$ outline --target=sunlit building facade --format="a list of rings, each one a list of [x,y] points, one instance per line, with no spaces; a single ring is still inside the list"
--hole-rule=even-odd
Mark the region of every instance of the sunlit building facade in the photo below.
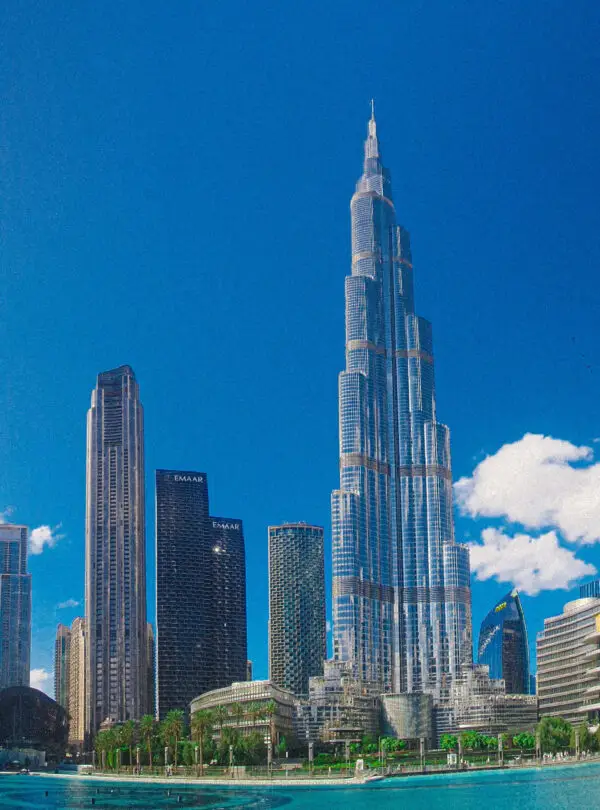
[[[272,682],[299,695],[309,695],[309,678],[323,673],[323,662],[326,657],[326,616],[325,593],[324,544],[323,528],[303,523],[288,523],[268,528],[269,590],[269,677]]]
[[[333,556],[333,638],[335,659],[350,662],[358,679],[381,684],[382,691],[441,693],[464,661],[471,662],[471,610],[468,548],[455,542],[452,506],[452,483],[449,429],[437,420],[431,323],[414,313],[412,258],[408,231],[397,224],[389,174],[382,164],[374,115],[368,125],[363,172],[351,202],[352,240],[352,273],[346,279],[346,368],[339,378],[340,488],[332,494]]]
[[[86,639],[85,618],[78,617],[73,620],[70,631],[69,668],[69,696],[68,703],[69,725],[69,744],[80,747],[84,744],[86,732],[85,716],[86,706]]]
[[[512,590],[501,599],[484,618],[480,629],[478,649],[478,663],[489,667],[489,674],[492,679],[504,679],[507,694],[528,694],[530,689],[529,650],[526,623],[522,606],[517,590]]]
[[[57,703],[68,711],[69,699],[69,669],[71,633],[70,628],[60,623],[57,628],[55,643],[54,672],[54,690],[55,694],[54,698]]]
[[[31,575],[27,573],[27,555],[28,533],[27,527],[9,524],[0,524],[0,689],[15,686],[29,686],[30,676],[31,622]]]
[[[147,698],[145,516],[144,451],[143,413],[138,384],[131,366],[122,366],[98,375],[96,387],[93,391],[87,422],[86,578],[85,586],[86,626],[88,635],[86,685],[87,693],[86,720],[89,732],[94,735],[101,723],[139,719],[146,711]]]

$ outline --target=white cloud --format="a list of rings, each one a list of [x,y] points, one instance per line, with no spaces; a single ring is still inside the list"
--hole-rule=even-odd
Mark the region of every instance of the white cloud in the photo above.
[[[487,528],[482,531],[482,543],[469,544],[471,561],[471,568],[479,581],[495,578],[500,582],[510,583],[523,592],[533,596],[544,590],[567,589],[579,578],[597,573],[594,566],[576,558],[572,550],[561,547],[555,532],[551,531],[536,537],[525,534],[506,535],[502,530]]]
[[[455,496],[462,514],[473,516],[501,517],[530,529],[556,528],[570,542],[594,543],[600,541],[600,463],[593,463],[593,452],[591,448],[541,435],[526,434],[521,440],[503,446],[493,455],[489,456],[478,464],[471,477],[463,477],[455,485]]]
[[[66,600],[57,604],[57,609],[73,608],[80,605],[80,601],[76,600],[72,598]]]
[[[53,687],[53,677],[51,673],[42,668],[38,668],[30,670],[30,685],[31,687],[42,691],[50,695]]]
[[[60,525],[55,527],[51,527],[47,525],[43,525],[36,528],[30,533],[29,540],[29,550],[31,555],[38,555],[42,553],[45,547],[52,548],[65,536],[57,533]]]
[[[3,509],[0,513],[0,525],[8,522],[13,512],[13,507],[8,506]]]

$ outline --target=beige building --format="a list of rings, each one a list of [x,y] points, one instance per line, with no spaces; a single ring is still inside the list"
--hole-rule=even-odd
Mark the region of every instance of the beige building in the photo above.
[[[596,720],[600,711],[600,598],[582,598],[567,603],[561,615],[548,618],[544,622],[544,630],[537,636],[537,684],[540,716],[559,716],[572,723],[579,723],[586,719]]]
[[[82,746],[85,738],[85,705],[86,691],[85,668],[86,643],[85,622],[83,618],[77,617],[72,624],[70,634],[69,679],[69,691],[68,712],[70,717],[69,732],[69,745]]]
[[[213,710],[220,705],[228,709],[228,716],[223,721],[223,728],[236,728],[242,736],[257,730],[267,738],[271,736],[273,744],[278,744],[284,736],[288,743],[294,742],[294,724],[296,697],[289,691],[281,688],[267,680],[234,682],[230,686],[205,692],[192,701],[190,707],[192,716],[196,711],[207,709]],[[270,703],[274,703],[274,712],[271,717],[264,710]],[[243,710],[240,716],[236,715],[234,707],[237,703]],[[215,723],[214,732],[217,737],[220,731],[219,724]]]

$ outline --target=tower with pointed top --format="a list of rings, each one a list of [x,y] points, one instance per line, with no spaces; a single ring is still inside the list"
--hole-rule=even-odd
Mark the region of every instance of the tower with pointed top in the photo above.
[[[472,661],[468,548],[454,541],[449,428],[437,421],[431,324],[414,312],[412,257],[408,232],[397,223],[389,173],[382,163],[373,106],[365,147],[363,171],[351,201],[352,269],[345,283],[346,315],[346,367],[339,379],[340,488],[332,493],[333,559],[333,624],[334,658],[351,663],[357,679],[379,683],[384,691],[442,693],[464,661]]]
[[[87,638],[85,683],[86,693],[85,731],[93,737],[102,722],[120,722],[138,719],[147,711],[147,649],[145,554],[145,505],[143,411],[135,374],[130,366],[123,366],[99,374],[92,395],[87,424],[86,569],[85,593]]]

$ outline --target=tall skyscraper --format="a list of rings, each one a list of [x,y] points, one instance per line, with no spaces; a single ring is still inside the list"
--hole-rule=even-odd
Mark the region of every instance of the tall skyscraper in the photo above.
[[[244,540],[241,520],[210,517],[206,474],[201,472],[156,470],[156,519],[157,713],[161,719],[173,708],[187,709],[192,699],[203,692],[245,680],[247,662]]]
[[[86,702],[86,640],[85,619],[77,616],[72,623],[70,635],[69,670],[69,695],[68,702],[69,724],[69,743],[73,745],[82,746],[86,736],[86,724],[85,720]]]
[[[368,124],[363,172],[351,201],[352,241],[352,274],[346,278],[346,368],[339,381],[340,459],[340,488],[332,494],[333,549],[333,618],[334,658],[352,663],[355,677],[379,683],[384,690],[441,693],[464,661],[471,661],[471,617],[468,548],[455,542],[452,506],[452,485],[449,429],[437,420],[434,379],[431,323],[414,313],[412,258],[408,232],[397,224],[389,174],[382,164],[374,114]]]
[[[323,675],[323,662],[326,657],[326,621],[323,528],[302,523],[290,523],[268,527],[269,575],[269,677],[272,682],[299,695],[309,696],[309,677]]]
[[[54,683],[55,701],[68,711],[69,695],[69,669],[71,632],[70,634],[70,628],[60,623],[57,628],[55,643],[54,672]]]
[[[506,594],[490,611],[482,622],[479,635],[478,654],[478,663],[488,665],[491,679],[504,679],[507,694],[528,694],[530,689],[529,651],[526,624],[523,609],[516,589]]]
[[[132,367],[122,366],[99,374],[92,396],[87,422],[86,582],[87,671],[86,676],[87,699],[86,714],[87,730],[93,734],[106,719],[116,722],[139,718],[146,711],[147,689],[144,471],[143,414],[138,385]]]
[[[147,707],[147,712],[154,716],[156,713],[156,683],[155,679],[156,663],[156,648],[153,627],[151,623],[147,623],[147,684],[148,690]]]
[[[31,620],[31,575],[27,573],[27,553],[28,531],[26,527],[9,524],[0,524],[0,689],[12,686],[29,686],[30,676]]]

